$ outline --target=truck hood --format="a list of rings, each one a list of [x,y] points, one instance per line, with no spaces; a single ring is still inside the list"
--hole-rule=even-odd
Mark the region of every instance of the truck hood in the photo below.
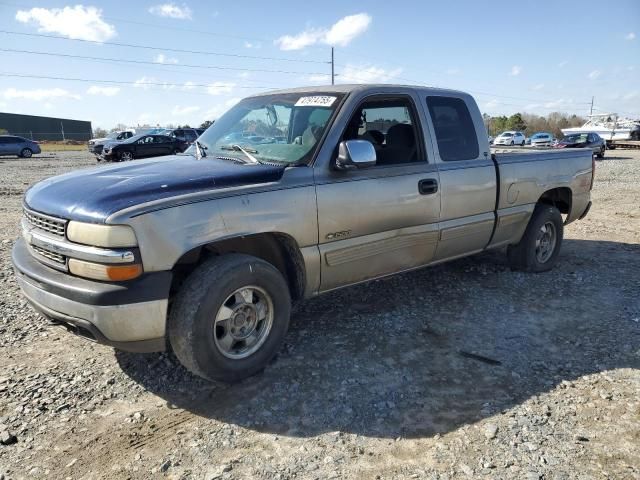
[[[191,156],[177,155],[135,161],[78,171],[50,178],[35,184],[26,192],[24,201],[27,207],[35,211],[62,218],[97,223],[104,222],[108,216],[122,209],[152,201],[206,190],[245,185],[275,182],[280,180],[285,168],[281,166],[236,164],[230,161],[205,158],[198,160]]]

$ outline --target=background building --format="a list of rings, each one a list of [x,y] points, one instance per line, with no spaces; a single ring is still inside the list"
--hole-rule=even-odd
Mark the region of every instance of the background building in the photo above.
[[[92,127],[90,121],[76,120],[58,118],[6,113],[0,112],[0,130],[5,130],[10,134],[32,139],[37,141],[46,140],[55,141],[72,140],[85,141],[92,138]]]

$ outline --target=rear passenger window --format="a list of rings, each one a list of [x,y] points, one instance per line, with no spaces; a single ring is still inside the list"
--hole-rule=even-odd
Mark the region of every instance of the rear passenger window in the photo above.
[[[458,161],[476,159],[479,154],[479,147],[476,133],[471,116],[463,99],[437,96],[431,96],[426,99],[428,108],[433,123],[440,156],[443,161]]]

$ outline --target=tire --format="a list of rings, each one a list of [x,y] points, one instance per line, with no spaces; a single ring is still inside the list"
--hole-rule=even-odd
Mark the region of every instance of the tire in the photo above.
[[[596,157],[600,159],[603,159],[605,155],[605,148],[603,145],[600,149],[600,150],[597,154],[596,152]]]
[[[561,214],[556,207],[544,204],[538,204],[535,208],[531,218],[523,236],[518,244],[508,246],[508,258],[512,270],[518,270],[530,272],[543,272],[552,269],[557,261],[563,238],[563,224]],[[551,251],[544,247],[544,240],[551,246]]]
[[[513,146],[514,145],[514,141],[513,140],[510,142],[510,146]]]
[[[31,157],[33,153],[31,149],[27,148],[23,148],[25,149],[22,149],[19,155],[19,157],[24,158],[29,158]]]
[[[134,159],[134,155],[132,152],[128,151],[124,150],[126,151],[121,152],[119,156],[119,161],[129,161]]]
[[[252,256],[241,254],[230,254],[206,260],[187,278],[176,296],[168,320],[168,334],[171,347],[182,364],[191,372],[208,380],[234,383],[261,371],[277,353],[282,344],[289,325],[291,302],[288,285],[280,272],[271,264]]]
[[[521,144],[522,148],[523,147],[525,146],[525,142],[524,140]]]

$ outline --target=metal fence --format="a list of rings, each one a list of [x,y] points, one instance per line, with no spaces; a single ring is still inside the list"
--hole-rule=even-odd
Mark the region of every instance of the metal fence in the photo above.
[[[92,138],[92,129],[91,122],[87,121],[67,119],[26,115],[7,113],[0,113],[0,130],[4,130],[9,134],[15,135],[39,141],[43,140],[56,141],[64,141],[69,140],[86,141]]]

